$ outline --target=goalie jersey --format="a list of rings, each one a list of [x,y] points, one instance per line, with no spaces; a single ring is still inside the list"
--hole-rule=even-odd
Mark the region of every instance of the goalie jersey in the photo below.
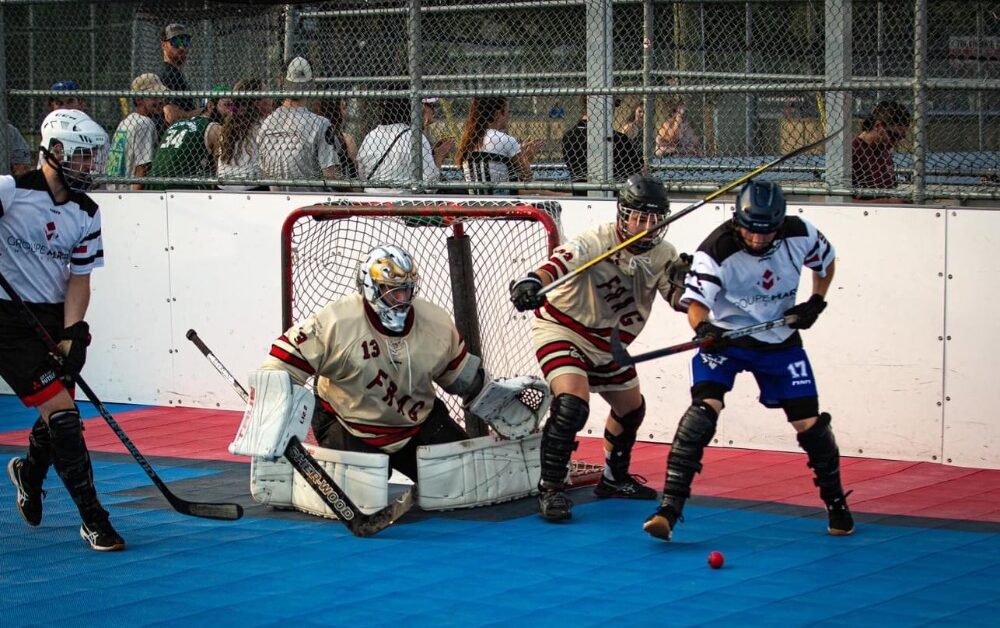
[[[643,254],[633,254],[623,249],[551,291],[545,304],[535,312],[537,319],[565,327],[603,352],[610,352],[609,338],[612,328],[619,325],[622,342],[627,346],[641,332],[648,318],[657,291],[667,300],[670,289],[667,270],[678,257],[676,249],[665,239]],[[539,268],[556,280],[621,243],[614,223],[608,223],[582,233],[556,249],[548,261]]]
[[[470,355],[451,318],[444,309],[418,298],[414,300],[402,332],[397,333],[385,328],[360,294],[353,294],[327,305],[292,327],[274,343],[262,368],[286,370],[296,382],[303,384],[315,374],[317,395],[327,411],[331,411],[351,434],[388,453],[401,449],[420,428],[431,412],[436,396],[433,382],[446,389],[456,382],[467,368],[478,368],[478,360]]]

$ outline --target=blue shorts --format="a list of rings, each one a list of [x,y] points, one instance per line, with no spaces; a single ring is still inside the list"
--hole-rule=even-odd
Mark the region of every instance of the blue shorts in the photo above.
[[[811,366],[804,348],[796,347],[778,351],[767,351],[730,347],[719,353],[706,353],[699,351],[692,360],[693,383],[713,382],[721,385],[728,391],[732,390],[736,375],[743,371],[749,371],[754,375],[760,390],[760,404],[770,408],[782,407],[781,401],[786,400],[819,396]]]

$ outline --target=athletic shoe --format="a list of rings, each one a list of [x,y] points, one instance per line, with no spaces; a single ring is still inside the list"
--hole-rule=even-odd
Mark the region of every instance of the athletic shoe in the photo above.
[[[96,551],[117,551],[125,548],[125,541],[114,529],[107,519],[95,521],[90,523],[83,523],[80,528],[80,534],[83,539],[89,543],[90,547]]]
[[[668,541],[672,539],[672,531],[680,517],[674,506],[669,504],[665,505],[661,505],[654,514],[647,518],[643,525],[643,530],[652,536]]]
[[[851,535],[854,531],[855,526],[852,515],[847,504],[846,498],[850,495],[852,491],[848,491],[844,496],[830,501],[826,503],[828,518],[828,534],[836,536],[844,536]]]
[[[555,522],[567,520],[571,518],[572,502],[566,497],[565,492],[559,489],[543,489],[538,498],[539,506],[539,513],[546,520]]]
[[[16,490],[16,498],[18,511],[27,524],[31,526],[39,526],[42,519],[42,498],[46,492],[39,486],[32,486],[25,472],[25,460],[17,457],[9,461],[7,468],[9,478]]]
[[[597,497],[606,498],[619,498],[641,500],[655,500],[658,493],[653,489],[644,485],[648,482],[644,477],[637,475],[626,475],[624,479],[620,481],[608,480],[606,476],[602,476],[600,481],[594,489],[594,493]]]

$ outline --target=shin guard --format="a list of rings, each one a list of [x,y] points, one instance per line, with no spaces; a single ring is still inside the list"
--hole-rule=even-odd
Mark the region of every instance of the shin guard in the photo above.
[[[52,444],[51,434],[48,425],[39,417],[36,421],[29,436],[29,448],[27,456],[27,465],[25,469],[26,480],[34,487],[41,489],[49,468],[52,462],[51,448]]]
[[[568,474],[571,455],[577,447],[576,434],[586,423],[589,413],[589,405],[587,401],[570,394],[560,394],[553,399],[550,409],[550,414],[543,429],[541,445],[541,458],[540,487],[551,489],[563,487]]]
[[[682,417],[675,435],[667,462],[667,476],[664,488],[662,504],[673,506],[679,518],[682,511],[684,502],[691,494],[690,490],[695,474],[702,470],[701,461],[705,447],[709,445],[715,433],[718,417],[718,413],[703,401],[695,401],[688,409]]]
[[[843,498],[844,494],[840,476],[840,462],[839,449],[836,443],[834,435],[830,427],[831,421],[831,415],[825,412],[820,414],[816,423],[806,431],[797,433],[798,444],[806,452],[808,459],[808,466],[812,468],[815,476],[814,483],[820,490],[821,499],[827,503]]]
[[[625,479],[628,475],[633,447],[636,441],[639,428],[645,416],[646,406],[643,398],[639,407],[619,418],[612,410],[612,417],[622,426],[623,430],[621,434],[615,435],[605,428],[604,439],[611,444],[611,451],[606,453],[607,468],[612,474],[611,480],[618,481]]]
[[[94,484],[91,460],[83,436],[83,427],[78,412],[74,410],[54,411],[49,418],[49,429],[51,434],[53,462],[57,472],[77,506],[83,521],[89,524],[108,520],[108,515],[99,502]]]

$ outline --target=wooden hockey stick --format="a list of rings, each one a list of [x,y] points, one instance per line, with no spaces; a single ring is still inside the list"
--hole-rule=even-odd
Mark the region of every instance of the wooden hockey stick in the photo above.
[[[329,508],[337,514],[338,519],[355,535],[361,537],[371,536],[391,525],[413,506],[413,489],[409,490],[386,507],[370,515],[364,514],[305,448],[299,439],[293,435],[286,447],[284,456]],[[247,391],[199,337],[196,331],[191,328],[185,335],[201,352],[215,368],[230,384],[235,392],[247,403],[249,396]]]
[[[715,341],[713,338],[697,339],[644,353],[634,356],[630,355],[621,343],[619,330],[616,325],[612,330],[610,338],[611,352],[615,362],[620,366],[628,366],[638,363],[694,349],[703,349],[710,348]],[[796,321],[798,317],[793,314],[781,318],[728,331],[721,335],[723,339],[733,339],[746,336],[776,328],[786,326]]]
[[[239,520],[244,512],[240,505],[231,503],[208,503],[188,501],[173,494],[82,377],[78,374],[73,379],[104,419],[174,510],[182,514],[204,518],[224,520]],[[64,365],[64,357],[58,346],[35,315],[0,272],[0,286],[20,308],[26,321],[33,329],[60,368]]]
[[[833,133],[815,142],[800,147],[765,164],[725,185],[702,199],[667,217],[625,240],[608,250],[541,288],[537,294],[544,295],[595,265],[653,232],[657,231],[703,206],[718,197],[772,168],[786,161],[820,146],[839,134],[843,129],[839,129]]]

